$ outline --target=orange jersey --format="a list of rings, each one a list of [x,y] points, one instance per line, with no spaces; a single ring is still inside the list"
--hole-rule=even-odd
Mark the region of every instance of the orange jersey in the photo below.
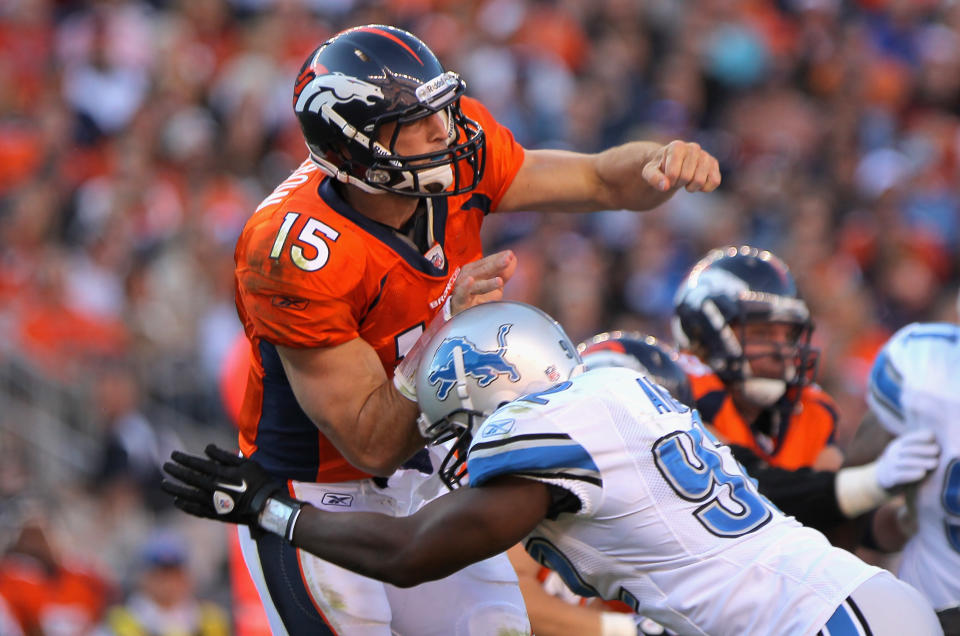
[[[689,377],[696,407],[706,423],[711,424],[726,443],[748,447],[772,466],[790,470],[812,466],[822,450],[833,442],[838,417],[834,401],[821,389],[815,385],[803,387],[790,415],[780,428],[779,435],[772,440],[773,448],[770,453],[759,446],[754,433],[738,412],[728,391],[722,382],[707,365],[688,355],[682,355],[680,361]]]
[[[95,574],[59,566],[55,572],[48,572],[40,563],[28,557],[9,555],[0,564],[0,598],[4,598],[27,634],[50,632],[78,634],[90,633],[99,624],[110,595],[109,586]]]
[[[241,451],[280,478],[331,483],[370,476],[350,465],[300,409],[282,368],[275,345],[300,348],[331,347],[361,337],[375,349],[388,376],[444,304],[463,265],[482,257],[479,229],[485,214],[495,210],[523,162],[524,152],[508,130],[499,125],[479,103],[463,97],[462,111],[482,126],[486,136],[486,159],[483,179],[471,193],[433,200],[432,246],[423,254],[391,229],[352,210],[318,168],[307,160],[265,200],[244,227],[236,249],[236,302],[253,354],[239,421]]]

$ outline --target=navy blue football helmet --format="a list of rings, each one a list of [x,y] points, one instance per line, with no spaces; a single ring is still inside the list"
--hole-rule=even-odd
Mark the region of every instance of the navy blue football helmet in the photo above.
[[[773,400],[792,386],[799,386],[812,382],[815,376],[818,352],[810,346],[813,324],[806,304],[799,295],[793,276],[785,263],[770,252],[747,246],[713,249],[692,268],[679,287],[674,300],[673,333],[680,347],[694,351],[704,360],[724,383],[745,383],[748,388],[760,389],[757,394],[767,393]],[[786,363],[784,377],[771,379],[754,377],[749,360],[744,354],[744,328],[750,322],[785,323],[793,327],[790,343],[779,346],[779,354]]]
[[[683,404],[693,407],[693,395],[688,377],[678,362],[678,353],[659,342],[655,337],[637,332],[610,331],[598,334],[577,346],[587,370],[605,367],[624,367],[639,371],[667,390],[676,399]]]
[[[384,191],[413,196],[447,196],[470,191],[480,182],[485,165],[485,137],[480,125],[463,114],[458,104],[466,84],[456,73],[444,70],[437,58],[421,40],[406,31],[385,25],[367,25],[343,31],[320,45],[303,64],[294,87],[293,106],[313,161],[328,175],[369,192]],[[419,155],[400,155],[394,149],[401,125],[439,113],[447,124],[447,148]],[[382,127],[391,122],[397,123],[389,140],[379,141]]]

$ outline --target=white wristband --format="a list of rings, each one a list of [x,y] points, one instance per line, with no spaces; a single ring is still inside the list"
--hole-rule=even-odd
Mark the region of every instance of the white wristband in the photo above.
[[[601,636],[636,636],[637,632],[637,626],[635,616],[631,614],[618,612],[601,612]]]
[[[877,466],[874,462],[861,466],[840,469],[837,474],[835,484],[835,491],[839,509],[847,518],[854,518],[876,508],[888,500],[891,496],[877,483]]]
[[[259,524],[263,529],[280,536],[288,541],[292,541],[293,530],[303,505],[294,506],[285,501],[269,497],[258,518]]]

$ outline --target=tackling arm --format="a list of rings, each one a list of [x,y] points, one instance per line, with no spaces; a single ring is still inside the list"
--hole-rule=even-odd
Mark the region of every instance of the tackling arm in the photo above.
[[[309,506],[304,507],[293,531],[292,544],[323,559],[355,572],[404,588],[444,577],[473,563],[505,551],[524,537],[546,516],[550,499],[548,488],[544,483],[517,477],[508,476],[495,479],[479,488],[460,488],[433,501],[411,516],[398,518],[372,513],[343,512],[331,513]]]
[[[501,201],[499,209],[581,212],[611,209],[648,210],[660,205],[682,186],[689,191],[710,192],[717,188],[721,179],[717,160],[695,143],[673,141],[666,145],[649,142],[631,142],[594,155],[558,150],[527,150],[521,168]]]
[[[503,552],[526,536],[547,514],[552,498],[547,484],[514,476],[500,476],[476,488],[465,487],[439,497],[408,518],[365,512],[328,512],[287,496],[286,484],[269,475],[257,462],[211,445],[205,449],[206,458],[175,451],[162,468],[170,478],[162,480],[161,489],[173,496],[176,507],[194,516],[247,525],[254,534],[266,530],[284,538],[296,546],[336,565],[404,588],[446,576],[470,564]]]

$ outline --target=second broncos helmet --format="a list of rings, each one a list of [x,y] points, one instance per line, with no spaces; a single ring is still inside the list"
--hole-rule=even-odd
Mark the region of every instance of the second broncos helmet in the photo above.
[[[484,171],[485,155],[485,135],[480,125],[463,114],[459,105],[466,83],[454,72],[445,70],[431,50],[410,32],[386,25],[367,25],[352,28],[337,34],[319,46],[304,62],[294,86],[293,105],[313,162],[326,174],[371,193],[388,192],[413,196],[446,196],[468,192],[478,185]],[[394,149],[400,126],[436,114],[441,115],[447,126],[447,145],[444,149],[417,155],[401,155]],[[396,123],[390,138],[380,141],[381,130],[388,123]]]
[[[771,252],[748,246],[731,246],[712,250],[693,267],[681,284],[674,298],[673,334],[680,347],[695,351],[725,384],[743,383],[746,391],[760,403],[773,403],[790,387],[806,384],[814,380],[818,352],[810,346],[813,325],[807,305],[800,296],[792,274],[786,264]],[[793,327],[790,344],[777,348],[777,354],[787,361],[783,378],[754,377],[749,360],[744,353],[744,327],[751,322],[786,323]]]
[[[693,395],[688,377],[678,362],[677,352],[665,346],[654,337],[637,332],[612,331],[598,334],[578,345],[578,350],[583,360],[586,370],[613,366],[629,368],[642,373],[664,388],[682,404],[693,407]]]

